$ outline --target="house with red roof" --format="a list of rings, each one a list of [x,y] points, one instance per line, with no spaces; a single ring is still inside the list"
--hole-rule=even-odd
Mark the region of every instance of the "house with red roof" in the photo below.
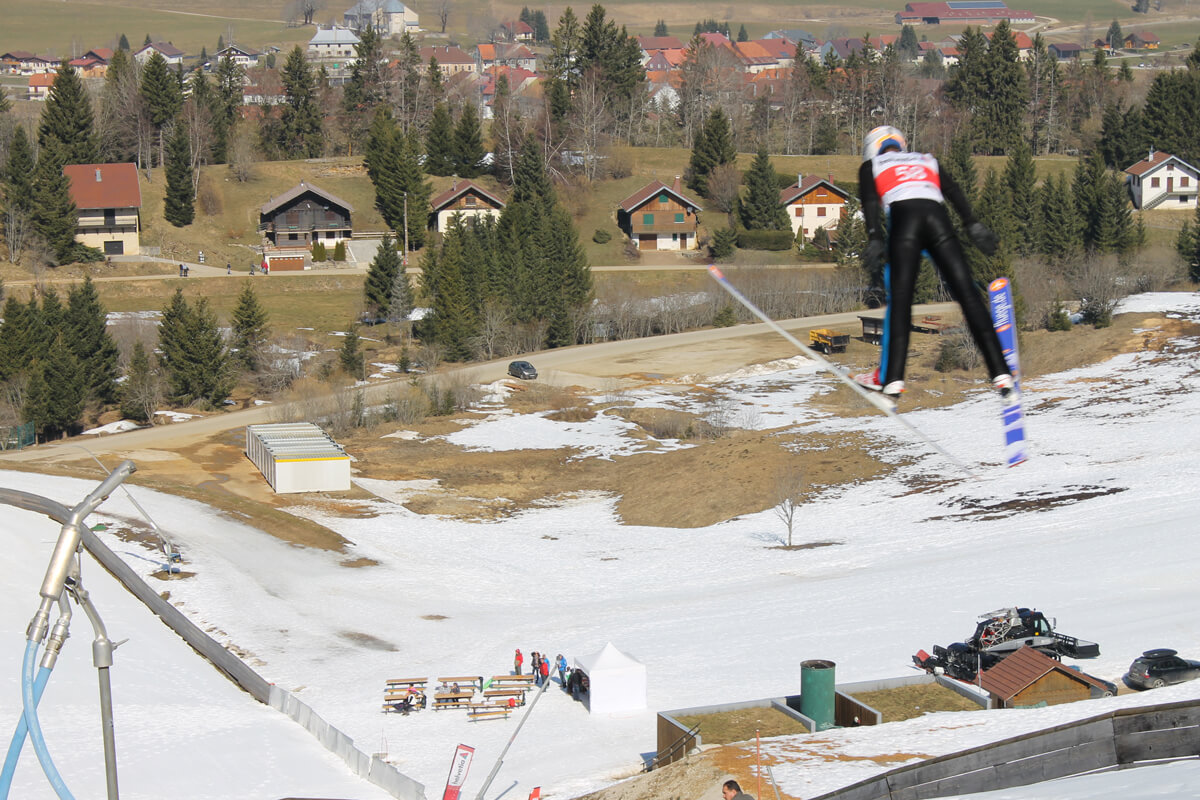
[[[818,229],[824,228],[832,239],[842,217],[849,194],[834,184],[831,177],[825,178],[814,175],[797,175],[798,182],[780,191],[780,202],[785,208],[794,236],[810,240],[815,236]]]
[[[527,23],[521,20],[511,21],[500,23],[499,32],[502,38],[509,42],[533,43],[535,36],[534,29]]]
[[[619,204],[617,215],[617,225],[630,239],[640,251],[659,250],[682,250],[695,249],[697,242],[698,213],[701,209],[699,204],[681,192],[681,177],[676,176],[672,188],[657,179],[631,195]]]
[[[81,244],[99,249],[107,256],[140,254],[140,216],[141,196],[136,165],[132,163],[90,164],[64,166],[63,173],[70,181],[70,194],[79,214],[75,239]]]
[[[775,67],[784,68],[793,66],[797,47],[791,41],[781,38],[765,38],[756,40],[752,43],[764,50],[775,59]]]
[[[57,76],[56,73],[35,73],[28,76],[28,86],[26,98],[30,100],[45,101],[52,86]]]
[[[522,44],[490,43],[476,45],[476,62],[478,71],[482,72],[494,66],[501,66],[514,67],[532,72],[536,70],[536,56],[529,48]]]
[[[506,204],[496,195],[470,180],[456,179],[450,188],[431,199],[430,227],[437,231],[446,231],[454,215],[459,214],[473,223],[482,217],[491,217],[498,220]]]
[[[1147,31],[1132,32],[1124,38],[1124,47],[1131,49],[1158,49],[1161,43],[1160,38],[1154,33]]]
[[[778,60],[771,50],[754,41],[738,42],[732,46],[733,51],[739,60],[743,71],[748,73],[755,74],[764,70],[779,67]]]
[[[1147,157],[1125,169],[1126,181],[1134,207],[1142,211],[1154,209],[1173,210],[1194,210],[1197,206],[1198,189],[1200,189],[1200,170],[1174,155],[1151,149]]]

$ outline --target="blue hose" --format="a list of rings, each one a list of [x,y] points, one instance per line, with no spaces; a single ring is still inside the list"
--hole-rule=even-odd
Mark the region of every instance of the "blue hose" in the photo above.
[[[31,638],[27,641],[23,664],[21,688],[24,717],[29,730],[29,736],[36,754],[49,783],[61,800],[75,800],[59,774],[47,749],[37,715],[36,702],[34,698],[34,666],[37,658],[38,642]]]
[[[0,776],[0,800],[7,800],[15,771],[28,731],[27,723],[22,712],[15,729]],[[50,668],[44,666],[40,668],[34,683],[34,701],[35,705],[39,704],[51,672]]]

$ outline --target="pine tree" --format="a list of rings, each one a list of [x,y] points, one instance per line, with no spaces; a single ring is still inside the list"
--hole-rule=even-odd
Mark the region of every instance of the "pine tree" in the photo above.
[[[658,37],[664,37],[669,36],[668,28],[664,20],[660,18],[656,23],[653,36]]]
[[[375,110],[386,98],[384,73],[385,55],[382,37],[373,25],[367,25],[359,33],[359,42],[355,45],[356,59],[351,67],[351,75],[344,88],[343,97],[343,112],[352,141],[358,143],[374,115]]]
[[[181,288],[177,288],[176,292],[163,310],[158,332],[159,361],[167,375],[171,395],[179,399],[189,394],[190,381],[187,373],[192,366],[188,363],[187,346],[187,336],[191,324],[192,310],[184,296]]]
[[[120,411],[123,417],[142,423],[149,422],[156,410],[161,391],[158,375],[154,370],[142,342],[139,340],[135,342],[125,380],[121,387],[121,402]]]
[[[428,174],[438,176],[447,176],[455,174],[455,158],[456,152],[453,120],[445,102],[438,102],[434,108],[425,139],[426,145],[425,150],[426,154],[425,169]]]
[[[84,251],[76,247],[75,236],[78,218],[78,211],[70,193],[70,180],[62,171],[64,162],[60,144],[52,138],[48,144],[42,148],[35,173],[30,218],[33,228],[53,251],[57,264],[68,263]]]
[[[1037,212],[1034,216],[1038,223],[1037,234],[1037,251],[1053,260],[1063,260],[1078,252],[1082,246],[1082,233],[1077,210],[1070,193],[1070,186],[1065,174],[1060,174],[1057,180],[1052,177],[1045,181],[1040,191],[1039,203],[1034,207]]]
[[[149,113],[150,121],[158,135],[159,145],[159,165],[165,162],[165,128],[169,122],[175,119],[183,105],[182,93],[177,78],[172,75],[164,58],[158,51],[154,51],[146,61],[143,67],[140,88],[140,94]]]
[[[16,125],[10,141],[8,159],[2,174],[5,203],[7,207],[19,209],[27,213],[32,206],[33,184],[36,165],[31,144],[23,126]]]
[[[1019,140],[1010,153],[1003,176],[1013,214],[1012,224],[1013,238],[1012,246],[1015,252],[1022,255],[1028,255],[1036,250],[1036,215],[1027,211],[1036,207],[1036,176],[1034,163],[1027,143],[1023,140]]]
[[[533,24],[535,41],[541,44],[550,41],[550,34],[547,17],[543,10],[538,10],[533,13]]]
[[[82,284],[72,288],[68,295],[68,304],[65,319],[68,341],[83,371],[86,381],[86,397],[103,404],[113,403],[117,398],[117,379],[119,372],[119,349],[107,329],[107,315],[91,279],[88,275]]]
[[[541,146],[535,137],[527,137],[523,144],[515,172],[512,192],[510,196],[510,203],[534,203],[546,208],[556,200],[554,190],[546,171]]]
[[[281,76],[287,101],[284,106],[280,121],[281,149],[287,156],[294,158],[318,158],[325,148],[321,117],[316,101],[316,83],[310,67],[300,46],[296,45],[288,55]]]
[[[6,91],[3,86],[0,86],[0,115],[11,110],[12,104],[7,95]]]
[[[775,171],[764,148],[760,147],[745,177],[747,188],[746,195],[738,199],[738,214],[742,226],[750,230],[788,230],[790,226],[785,210],[779,199],[780,195],[775,178]]]
[[[219,34],[217,46],[216,50],[218,54],[225,49],[225,43],[223,35]]]
[[[448,231],[440,251],[436,258],[437,289],[431,296],[431,309],[428,327],[432,333],[432,339],[444,348],[445,358],[450,361],[464,361],[471,356],[470,342],[475,332],[475,321],[463,275],[462,240],[463,226],[457,226]]]
[[[202,46],[202,49],[199,57],[199,61],[200,65],[204,65],[209,61],[206,46]]]
[[[401,261],[396,251],[395,243],[389,235],[385,234],[369,267],[364,285],[365,303],[373,319],[380,319],[389,317],[390,303],[397,275],[402,269]]]
[[[970,206],[974,207],[978,198],[978,174],[971,153],[971,145],[969,136],[964,133],[955,136],[951,141],[950,151],[946,157],[940,160],[940,166],[951,174],[954,180],[962,190]]]
[[[550,347],[565,346],[575,344],[575,317],[592,297],[592,279],[586,255],[580,243],[571,216],[561,204],[556,204],[550,213],[544,217],[543,229],[545,262],[548,270],[549,307],[547,316],[549,323],[546,336],[546,345]]]
[[[1104,237],[1102,230],[1103,218],[1103,182],[1105,170],[1102,158],[1096,151],[1090,158],[1081,158],[1076,168],[1071,193],[1075,200],[1079,219],[1083,220],[1082,235],[1083,248],[1088,251],[1097,250]]]
[[[474,105],[468,101],[464,106],[454,131],[454,171],[458,176],[469,179],[478,176],[483,170],[482,162],[485,155],[482,138],[478,113]]]
[[[181,118],[176,124],[174,133],[170,139],[166,165],[166,195],[164,201],[164,218],[175,227],[183,227],[191,224],[195,217],[192,166],[187,126]]]
[[[129,52],[131,48],[129,41],[126,35],[123,32],[120,36],[118,44],[118,50]]]
[[[257,372],[263,364],[263,356],[270,334],[268,313],[259,301],[253,286],[253,281],[246,280],[231,317],[231,349],[235,362],[243,369],[250,372]]]
[[[403,194],[396,199],[401,214],[394,219],[393,230],[404,230],[404,197],[407,197],[407,242],[410,249],[415,250],[425,246],[427,228],[426,217],[433,186],[425,180],[425,174],[420,162],[421,153],[415,128],[408,136],[398,133],[393,137],[396,170],[395,181],[397,189]]]
[[[207,297],[201,297],[196,302],[191,316],[187,342],[187,357],[190,367],[190,402],[200,401],[203,406],[220,407],[228,396],[235,383],[230,356],[221,333],[216,315],[209,306]]]
[[[1106,41],[1111,49],[1116,49],[1122,46],[1123,40],[1123,35],[1121,26],[1117,19],[1113,19],[1106,35]]]
[[[987,93],[983,119],[975,122],[984,124],[984,146],[992,152],[999,150],[1007,153],[1021,141],[1024,116],[1028,96],[1026,75],[1019,62],[1019,51],[1007,20],[1001,20],[996,26],[988,46],[986,61]]]
[[[388,313],[388,322],[397,323],[407,319],[414,309],[414,301],[412,285],[405,269],[401,264],[394,279],[389,298]]]
[[[714,107],[701,130],[697,134],[687,172],[687,185],[702,196],[708,197],[708,177],[717,166],[734,163],[736,156],[728,119],[719,107]]]
[[[339,362],[344,372],[356,380],[365,380],[365,359],[360,347],[360,338],[357,331],[358,325],[352,325],[343,340],[343,344],[339,352]]]
[[[143,43],[143,47],[144,47],[153,43],[151,36],[147,32]]]
[[[15,376],[27,372],[37,353],[36,338],[39,333],[37,321],[38,310],[36,306],[32,309],[11,295],[6,299],[3,309],[3,319],[0,323],[0,382],[9,380]]]
[[[68,65],[60,68],[46,99],[38,129],[39,148],[58,146],[63,165],[96,163],[99,159],[99,149],[94,127],[94,117],[90,98],[76,70]]]
[[[23,415],[27,421],[33,422],[45,439],[52,434],[65,434],[78,425],[82,416],[85,399],[85,383],[79,364],[60,332],[48,348],[45,358],[34,362],[31,366],[31,377],[27,392]]]
[[[739,29],[737,36],[737,42],[745,42],[749,41],[748,33],[744,24],[742,24]]]
[[[910,61],[914,61],[921,56],[919,43],[914,29],[912,25],[906,24],[902,27],[897,49],[904,58]]]
[[[1014,237],[1011,198],[1004,181],[994,169],[989,168],[984,180],[977,209],[978,218],[994,232],[1001,245],[1000,251],[993,257],[988,257],[976,251],[977,256],[969,259],[973,274],[977,282],[984,285],[1003,274],[998,261],[1003,252],[1012,248]]]

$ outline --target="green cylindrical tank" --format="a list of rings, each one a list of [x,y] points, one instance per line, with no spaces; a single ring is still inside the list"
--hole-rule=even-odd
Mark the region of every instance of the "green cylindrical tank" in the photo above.
[[[823,731],[835,727],[835,663],[827,660],[807,660],[801,663],[801,695],[800,712],[814,721],[816,725],[816,731]]]

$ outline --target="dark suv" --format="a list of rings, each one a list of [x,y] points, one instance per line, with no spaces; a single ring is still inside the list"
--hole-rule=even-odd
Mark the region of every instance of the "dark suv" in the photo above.
[[[535,368],[527,361],[513,361],[508,366],[508,375],[524,380],[533,380],[537,378],[538,374]]]
[[[1163,648],[1146,651],[1132,663],[1128,672],[1124,677],[1124,682],[1132,688],[1140,689],[1159,688],[1168,685],[1200,678],[1200,661],[1189,660],[1178,657],[1176,650]]]

